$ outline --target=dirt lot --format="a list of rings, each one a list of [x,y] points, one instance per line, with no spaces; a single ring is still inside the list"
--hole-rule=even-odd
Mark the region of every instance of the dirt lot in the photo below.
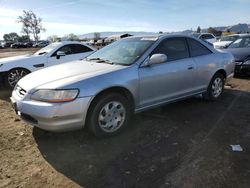
[[[0,49],[0,58],[4,58],[7,57],[20,55],[31,54],[40,49],[38,48],[25,48],[15,49],[8,48],[4,49]]]
[[[9,101],[10,92],[1,88],[0,95],[0,187],[84,187],[88,188],[97,187],[135,187],[199,187],[217,187],[248,188],[250,184],[250,78],[238,78],[231,81],[232,87],[227,87],[222,98],[216,102],[206,102],[198,97],[192,98],[149,111],[138,114],[133,117],[129,126],[121,135],[106,139],[97,139],[85,131],[79,131],[64,133],[49,133],[29,126],[24,123],[14,114]],[[230,144],[241,144],[243,152],[232,152]]]

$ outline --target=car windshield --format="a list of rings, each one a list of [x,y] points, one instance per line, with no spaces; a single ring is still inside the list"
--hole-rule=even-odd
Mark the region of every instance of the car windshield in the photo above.
[[[41,55],[49,53],[53,50],[58,46],[61,44],[59,43],[53,43],[41,49],[34,53],[34,55]]]
[[[224,36],[219,40],[222,41],[234,41],[238,39],[240,37],[236,35],[234,36]]]
[[[107,63],[124,65],[128,65],[133,64],[150,46],[159,38],[153,37],[139,37],[137,38],[133,38],[121,40],[113,43],[103,48],[89,56],[86,60],[98,60],[97,62],[103,63]]]
[[[250,37],[243,37],[245,38],[241,38],[233,42],[229,47],[230,48],[250,48]]]

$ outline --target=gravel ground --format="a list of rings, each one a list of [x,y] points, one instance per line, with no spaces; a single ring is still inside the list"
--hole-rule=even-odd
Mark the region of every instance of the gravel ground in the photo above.
[[[133,117],[130,124],[122,134],[115,137],[104,139],[96,139],[85,130],[63,133],[49,133],[30,126],[21,121],[14,113],[9,102],[10,91],[6,91],[4,88],[0,89],[0,187],[84,187],[88,188],[97,187],[125,187],[176,187],[180,188],[203,187],[218,187],[248,188],[250,184],[250,78],[235,78],[230,83],[221,99],[216,102],[206,102],[198,97],[192,98],[138,114]],[[243,152],[233,152],[230,146],[232,144],[240,144],[243,149]]]

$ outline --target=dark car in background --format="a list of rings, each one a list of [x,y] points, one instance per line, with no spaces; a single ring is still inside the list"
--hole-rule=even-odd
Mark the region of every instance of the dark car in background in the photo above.
[[[34,46],[32,45],[35,43],[31,42],[25,42],[24,44],[26,48],[30,48]]]
[[[241,37],[228,46],[228,48],[224,50],[232,53],[235,59],[236,63],[235,70],[235,74],[238,75],[250,75],[250,33],[249,35],[245,35]]]
[[[26,48],[26,45],[24,43],[20,42],[15,42],[17,43],[14,43],[9,47],[14,48]]]

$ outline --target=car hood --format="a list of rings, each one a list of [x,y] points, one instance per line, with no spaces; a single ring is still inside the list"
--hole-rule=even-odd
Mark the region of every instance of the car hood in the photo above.
[[[11,69],[18,67],[22,67],[26,68],[30,66],[31,66],[37,62],[45,62],[46,60],[46,56],[40,55],[42,56],[34,55],[23,55],[21,56],[17,56],[5,58],[1,58],[0,60],[0,64],[2,64],[3,65],[0,70],[1,72],[10,70]]]
[[[2,58],[0,60],[0,64],[4,64],[15,61],[19,61],[29,59],[33,57],[33,56],[28,54],[26,55],[16,56],[12,57]]]
[[[236,61],[244,61],[246,58],[247,57],[250,55],[250,49],[248,48],[228,48],[223,50],[231,53],[232,53]]]
[[[227,46],[231,43],[233,42],[231,41],[221,41],[213,43],[214,46],[218,46],[223,47]]]
[[[18,85],[27,91],[31,93],[35,90],[43,88],[44,89],[55,89],[60,88],[66,86],[70,84],[76,83],[82,80],[102,74],[121,69],[127,67],[125,66],[119,65],[115,65],[100,63],[84,61],[74,61],[72,62],[66,63],[59,65],[54,66],[40,70],[34,72],[28,75],[21,79],[18,83]]]

